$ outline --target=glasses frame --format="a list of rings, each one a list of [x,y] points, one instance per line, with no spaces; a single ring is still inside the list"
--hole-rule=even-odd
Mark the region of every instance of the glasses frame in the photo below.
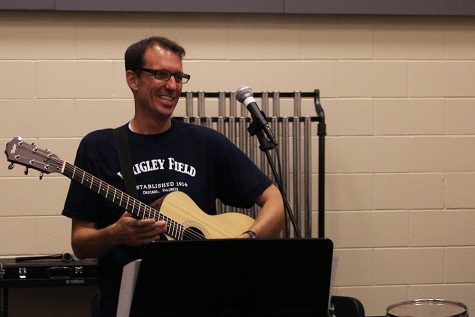
[[[157,79],[160,80],[167,81],[173,76],[175,80],[176,83],[185,84],[190,80],[191,76],[191,75],[180,72],[172,73],[165,69],[160,69],[156,70],[148,68],[141,67],[137,69],[143,71],[150,73]],[[159,72],[167,73],[169,75],[165,78],[160,77],[162,76],[158,76]]]

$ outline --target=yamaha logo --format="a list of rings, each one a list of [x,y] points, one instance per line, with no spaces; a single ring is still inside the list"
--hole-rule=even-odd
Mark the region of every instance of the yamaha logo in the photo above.
[[[85,282],[85,280],[83,279],[69,279],[64,282],[68,285],[73,284],[84,284]]]

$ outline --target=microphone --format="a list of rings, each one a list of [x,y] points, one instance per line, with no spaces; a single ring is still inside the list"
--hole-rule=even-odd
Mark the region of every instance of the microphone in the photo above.
[[[278,144],[266,118],[264,113],[260,110],[257,104],[255,99],[253,97],[253,93],[251,89],[247,86],[243,85],[238,88],[236,92],[236,99],[240,102],[244,104],[254,120],[257,122],[258,127],[263,129],[268,138],[269,138],[270,142],[276,145]]]

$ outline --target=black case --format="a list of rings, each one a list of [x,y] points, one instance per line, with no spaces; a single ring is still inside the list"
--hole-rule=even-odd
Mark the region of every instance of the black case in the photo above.
[[[50,259],[32,260],[17,262],[15,258],[4,258],[0,260],[0,287],[14,287],[55,286],[72,286],[93,285],[97,284],[97,278],[98,274],[97,261],[93,260],[76,260]]]

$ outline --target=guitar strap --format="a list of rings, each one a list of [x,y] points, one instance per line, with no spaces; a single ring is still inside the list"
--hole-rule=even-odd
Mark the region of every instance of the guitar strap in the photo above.
[[[121,168],[121,172],[124,180],[126,192],[130,195],[137,199],[138,199],[138,194],[136,189],[136,185],[135,178],[133,173],[132,164],[128,139],[128,123],[124,125],[115,129],[114,130],[114,137],[118,153]],[[129,248],[131,252],[135,252],[136,257],[138,258],[143,250],[144,249],[140,247],[133,250],[135,248]],[[168,240],[164,234],[160,234],[162,240]]]
[[[138,194],[136,188],[135,177],[133,173],[132,164],[128,139],[128,123],[124,125],[115,129],[114,130],[114,136],[119,158],[121,169],[121,173],[124,179],[125,187],[127,193],[135,198],[138,198]]]
[[[136,187],[135,177],[133,173],[132,164],[128,139],[128,123],[113,130],[116,145],[121,168],[121,173],[123,177],[125,185],[125,191],[134,198],[138,199],[138,195]],[[133,258],[137,259],[142,257],[143,253],[144,247],[125,247],[126,250],[131,254]]]

